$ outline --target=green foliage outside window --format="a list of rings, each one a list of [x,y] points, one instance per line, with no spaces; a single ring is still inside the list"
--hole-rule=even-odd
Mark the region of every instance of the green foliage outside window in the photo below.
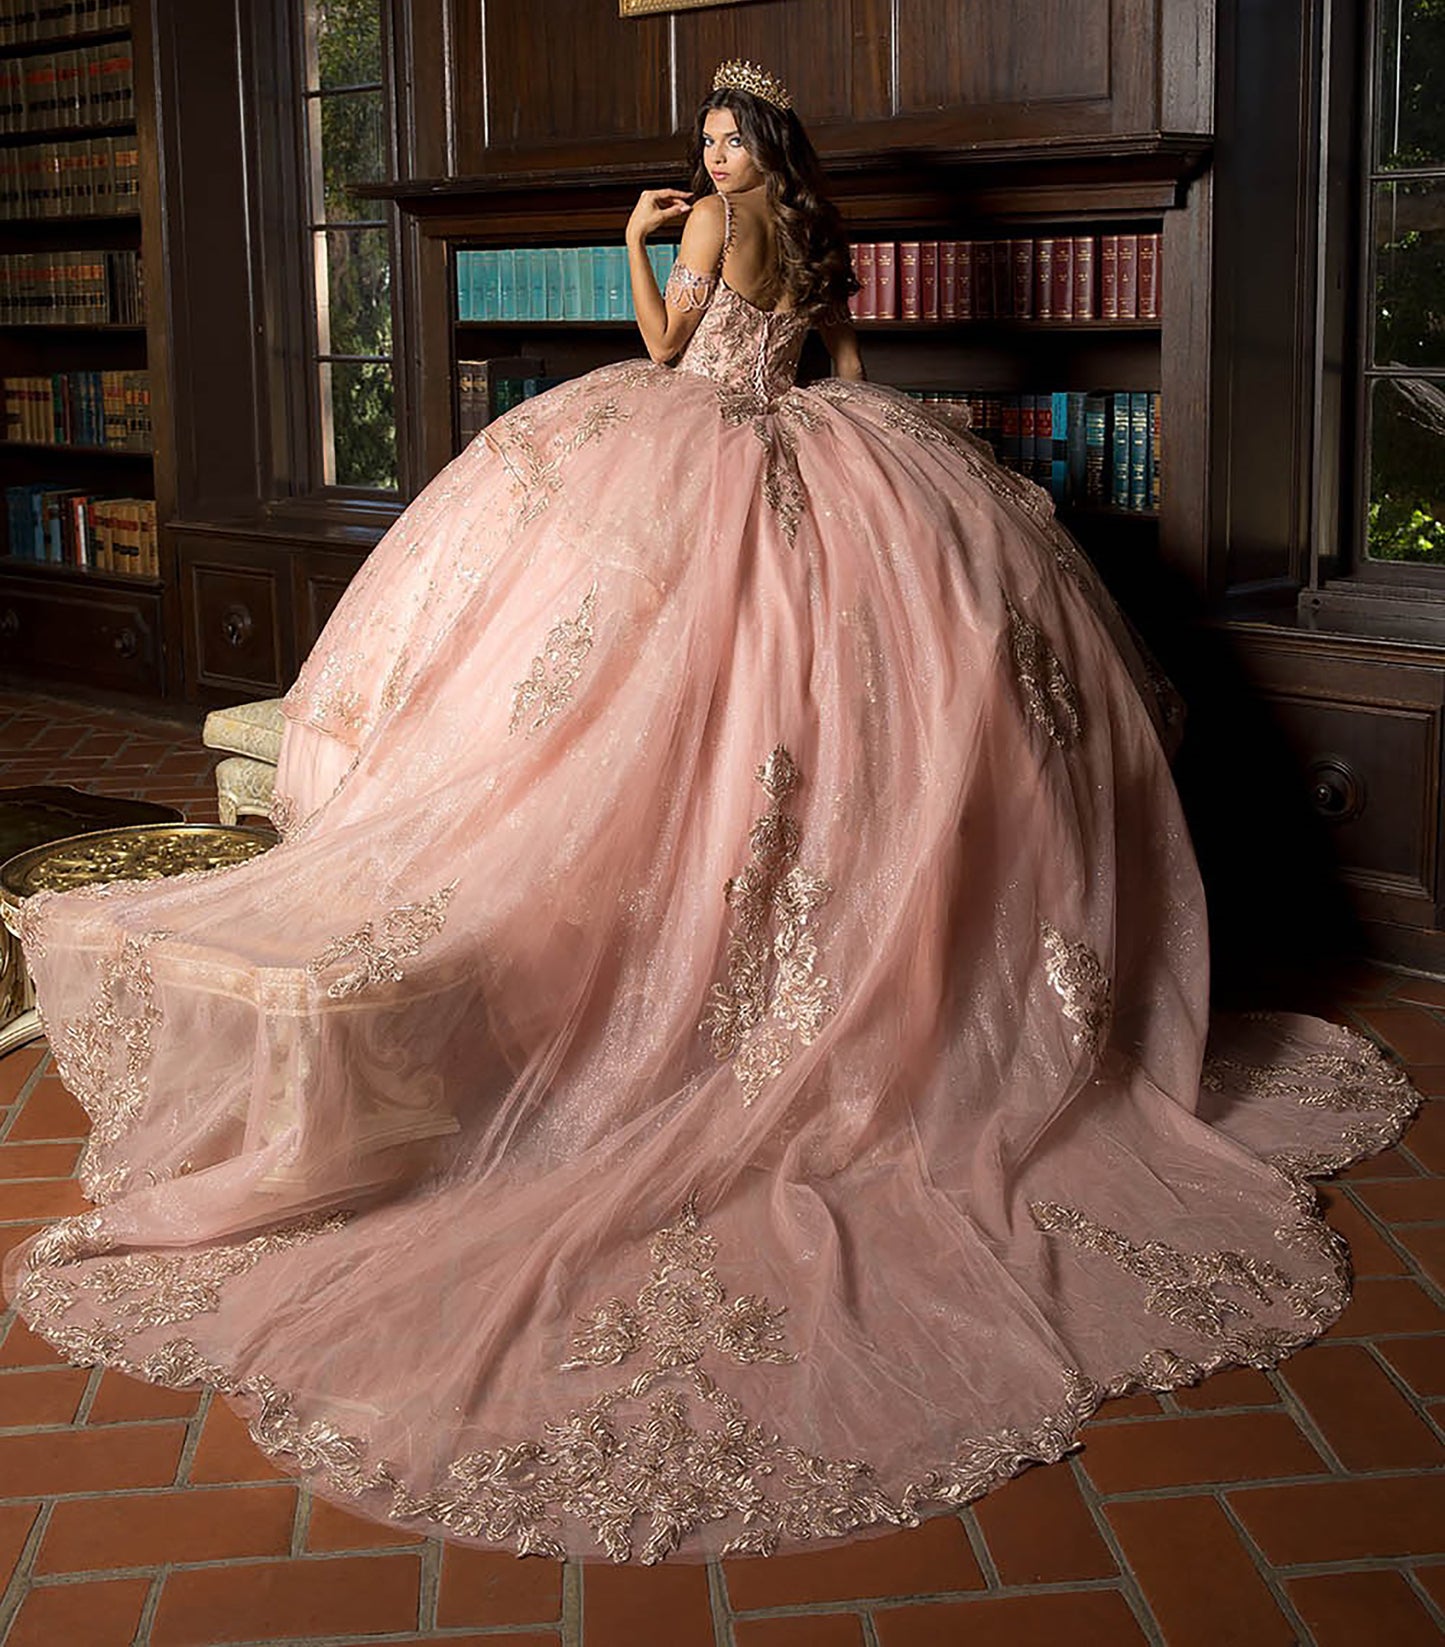
[[[1445,0],[1381,0],[1378,11],[1375,159],[1376,181],[1371,202],[1376,244],[1372,364],[1402,375],[1376,378],[1370,384],[1367,550],[1373,559],[1445,565],[1445,379],[1404,373],[1432,373],[1445,367]],[[1395,181],[1388,174],[1404,170],[1436,171],[1440,176]]]
[[[391,243],[382,203],[352,194],[348,185],[389,176],[387,111],[383,80],[380,0],[306,0],[309,41],[309,135],[312,153],[312,188],[317,256],[318,347],[322,355],[363,357],[320,362],[320,385],[324,403],[329,477],[336,485],[395,491],[397,484],[392,322]],[[322,228],[321,223],[352,225],[345,228]]]

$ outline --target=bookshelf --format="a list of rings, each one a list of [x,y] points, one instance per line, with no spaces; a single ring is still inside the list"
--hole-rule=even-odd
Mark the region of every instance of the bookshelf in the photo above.
[[[833,189],[853,245],[944,240],[1035,245],[1046,240],[1149,240],[1158,282],[1154,313],[1103,316],[1101,300],[1079,320],[1025,312],[928,318],[897,313],[854,315],[870,378],[921,396],[973,399],[977,428],[983,404],[1011,403],[1008,431],[980,427],[1004,460],[1049,487],[1049,473],[1016,448],[1012,414],[1020,401],[1104,396],[1139,395],[1162,424],[1157,468],[1130,497],[1054,487],[1058,510],[1122,597],[1156,583],[1163,562],[1202,591],[1209,578],[1197,455],[1206,445],[1205,348],[1189,289],[1208,290],[1190,185],[1207,160],[1207,143],[1196,141],[1141,154],[1136,147],[1062,157],[1017,146],[1004,155],[908,157],[908,172],[832,166]],[[441,287],[422,333],[437,369],[424,372],[450,389],[427,405],[428,469],[439,468],[487,419],[464,415],[459,389],[477,363],[530,361],[540,387],[643,352],[633,321],[621,318],[516,318],[493,311],[477,319],[468,284],[468,261],[481,252],[523,262],[544,243],[569,245],[585,259],[617,245],[630,197],[621,188],[610,223],[597,203],[574,192],[580,180],[559,176],[550,191],[493,187],[481,179],[398,186],[391,191],[421,228]],[[803,354],[802,381],[827,374],[828,359],[815,336]],[[612,237],[586,232],[607,225]]]
[[[144,64],[148,19],[143,0],[75,0],[68,6],[0,0],[0,325],[0,406],[5,418],[0,447],[0,670],[9,675],[160,697],[167,683],[165,581],[156,525],[157,465],[149,399],[155,359],[148,222],[154,220],[153,178],[153,108]]]

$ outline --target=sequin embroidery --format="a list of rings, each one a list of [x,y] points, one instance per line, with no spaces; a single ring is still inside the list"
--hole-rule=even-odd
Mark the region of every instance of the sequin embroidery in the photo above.
[[[583,597],[578,609],[572,617],[559,619],[547,633],[541,651],[533,660],[528,676],[514,686],[509,731],[513,733],[531,716],[528,732],[538,731],[550,722],[571,700],[584,663],[595,641],[593,622],[598,585],[594,582]]]

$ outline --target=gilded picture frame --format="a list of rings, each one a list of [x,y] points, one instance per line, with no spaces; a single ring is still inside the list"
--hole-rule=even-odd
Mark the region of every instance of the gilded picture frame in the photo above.
[[[744,0],[619,0],[619,16],[632,17],[668,12],[744,3]]]

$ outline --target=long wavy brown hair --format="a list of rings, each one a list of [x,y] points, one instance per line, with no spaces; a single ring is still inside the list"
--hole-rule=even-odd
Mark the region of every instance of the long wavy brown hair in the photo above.
[[[840,312],[857,285],[839,212],[827,196],[820,160],[797,115],[741,90],[721,89],[710,93],[697,112],[689,155],[695,199],[715,189],[703,157],[703,132],[707,114],[716,108],[731,111],[745,147],[763,175],[776,227],[780,288],[795,309],[817,315],[824,311]]]

